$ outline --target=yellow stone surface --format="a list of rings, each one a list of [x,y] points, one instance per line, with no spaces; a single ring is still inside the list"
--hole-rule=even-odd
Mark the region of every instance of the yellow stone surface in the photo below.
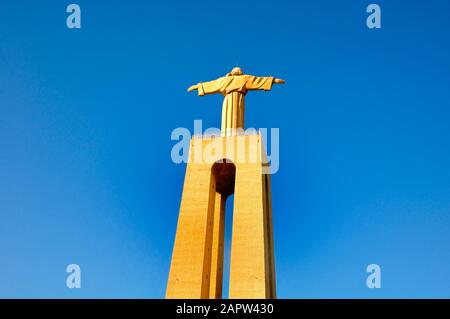
[[[193,137],[191,142],[175,240],[166,294],[166,298],[221,298],[222,294],[225,205],[227,197],[234,193],[234,204],[230,267],[229,298],[276,298],[270,179],[263,171],[267,171],[266,156],[260,134],[241,134],[240,129],[244,129],[245,94],[252,90],[271,90],[273,84],[284,84],[284,80],[270,76],[262,77],[244,74],[238,66],[225,76],[209,82],[201,82],[190,87],[188,91],[198,90],[198,95],[214,94],[218,93],[224,96],[222,111],[222,126],[221,137]],[[230,162],[224,163],[224,158]]]
[[[225,76],[212,81],[205,82],[201,82],[188,88],[189,91],[197,90],[200,96],[211,94],[222,94],[224,98],[222,109],[222,119],[221,126],[223,135],[234,135],[234,131],[238,128],[244,128],[245,96],[249,91],[262,90],[267,91],[271,90],[273,84],[285,84],[284,80],[270,76],[268,77],[263,77],[244,74],[241,68],[235,67]]]
[[[226,197],[234,192],[234,203],[229,286],[229,298],[276,298],[270,182],[269,175],[262,174],[262,169],[266,164],[266,157],[260,134],[220,137],[194,137],[191,142],[175,240],[166,294],[166,298],[222,298],[224,214]],[[226,158],[232,163],[216,163]]]

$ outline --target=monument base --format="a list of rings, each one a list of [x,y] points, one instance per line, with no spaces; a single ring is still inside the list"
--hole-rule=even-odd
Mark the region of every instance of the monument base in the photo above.
[[[275,298],[275,279],[270,180],[268,173],[266,154],[262,143],[261,134],[239,135],[223,137],[193,137],[191,141],[177,228],[166,294],[166,298],[188,299],[209,298],[222,298],[222,291],[225,208],[226,198],[234,192],[234,203],[229,284],[229,298]]]

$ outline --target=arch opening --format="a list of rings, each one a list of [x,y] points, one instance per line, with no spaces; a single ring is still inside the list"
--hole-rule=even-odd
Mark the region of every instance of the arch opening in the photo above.
[[[220,194],[225,197],[225,199],[229,196],[234,193],[236,170],[235,166],[229,159],[224,159],[213,164],[212,169],[213,175],[215,179],[216,183],[216,192]]]
[[[236,174],[236,168],[232,161],[226,159],[222,159],[213,164],[212,169],[212,176],[214,180],[215,188],[214,209],[212,227],[212,246],[210,284],[209,294],[210,298],[215,299],[222,298],[224,282],[223,274],[225,265],[229,268],[229,253],[225,254],[225,224],[228,224],[227,229],[227,249],[232,246],[229,243],[231,235],[231,224],[226,216],[226,210],[230,213],[230,209],[233,205],[227,209],[226,206],[227,199],[234,193]],[[228,257],[224,263],[224,256]],[[230,200],[233,200],[233,196],[231,196]],[[225,293],[228,297],[228,292]]]

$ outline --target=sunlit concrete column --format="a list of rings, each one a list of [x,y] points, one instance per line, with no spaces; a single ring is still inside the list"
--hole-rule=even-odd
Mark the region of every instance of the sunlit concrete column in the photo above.
[[[211,253],[213,221],[216,191],[215,190],[215,182],[211,172],[211,165],[203,163],[189,163],[187,167],[174,246],[166,294],[166,298],[208,298],[209,294],[211,267]]]
[[[274,266],[270,192],[270,180],[262,172],[261,138],[259,134],[257,139],[247,137],[246,148],[246,153],[256,152],[258,155],[255,163],[246,162],[242,163],[236,163],[236,176],[235,187],[231,256],[230,265],[230,285],[229,298],[275,298],[275,273]]]

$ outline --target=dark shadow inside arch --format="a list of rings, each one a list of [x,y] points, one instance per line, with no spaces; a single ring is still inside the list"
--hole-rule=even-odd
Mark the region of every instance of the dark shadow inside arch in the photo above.
[[[235,184],[236,168],[234,164],[230,160],[224,159],[213,164],[212,170],[216,181],[216,192],[220,194],[226,198],[234,193]]]

